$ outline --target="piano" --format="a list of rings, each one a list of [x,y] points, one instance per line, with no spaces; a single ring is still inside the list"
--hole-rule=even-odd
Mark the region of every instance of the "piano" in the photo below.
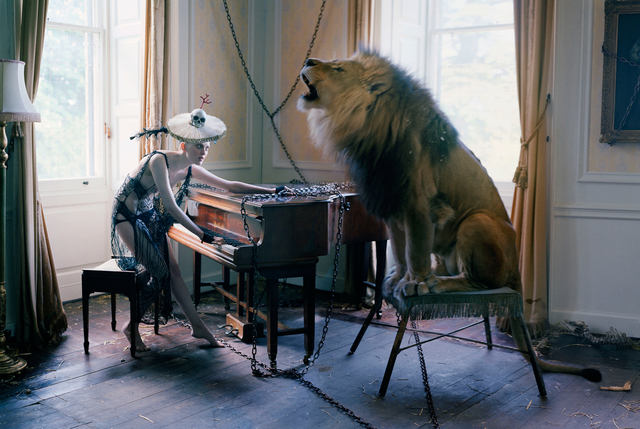
[[[276,368],[277,336],[304,334],[305,364],[313,354],[315,325],[315,274],[318,257],[330,254],[335,245],[339,216],[340,201],[336,195],[299,196],[283,196],[245,201],[246,223],[250,235],[257,244],[257,260],[259,275],[266,280],[266,314],[258,310],[254,316],[253,299],[253,247],[245,229],[245,223],[241,212],[243,195],[203,188],[189,188],[185,211],[196,224],[209,230],[225,240],[221,245],[201,243],[197,237],[177,223],[168,232],[169,237],[194,251],[194,299],[198,305],[201,286],[212,286],[227,299],[237,303],[236,315],[227,314],[227,322],[244,342],[253,342],[254,322],[259,337],[262,333],[262,324],[257,321],[256,316],[266,321],[268,356],[272,367]],[[356,268],[351,277],[356,285],[365,285],[365,243],[375,241],[378,257],[378,275],[376,289],[381,285],[384,272],[387,233],[383,222],[368,215],[358,199],[354,189],[340,190],[351,209],[344,211],[341,244],[345,244],[353,251]],[[303,278],[303,328],[290,328],[278,322],[278,278]],[[223,280],[214,284],[201,283],[201,259],[203,255],[223,265]],[[230,292],[230,269],[239,274],[235,294]]]

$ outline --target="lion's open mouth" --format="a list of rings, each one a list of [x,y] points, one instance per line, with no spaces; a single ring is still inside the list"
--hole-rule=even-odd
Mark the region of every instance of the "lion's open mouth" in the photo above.
[[[302,98],[303,98],[308,101],[313,101],[319,98],[318,93],[315,87],[309,80],[304,73],[302,76],[303,81],[307,86],[309,90],[310,91],[302,93]]]

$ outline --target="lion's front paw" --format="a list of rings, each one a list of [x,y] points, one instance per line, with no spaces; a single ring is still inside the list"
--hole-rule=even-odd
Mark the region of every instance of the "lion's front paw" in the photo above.
[[[437,279],[435,275],[432,273],[424,279],[424,281],[418,283],[417,286],[417,294],[420,295],[424,295],[429,293],[432,292],[432,287],[437,283]]]
[[[396,299],[400,300],[404,298],[404,297],[408,297],[413,296],[417,294],[417,282],[409,277],[407,274],[403,279],[399,281],[394,291],[394,295]]]

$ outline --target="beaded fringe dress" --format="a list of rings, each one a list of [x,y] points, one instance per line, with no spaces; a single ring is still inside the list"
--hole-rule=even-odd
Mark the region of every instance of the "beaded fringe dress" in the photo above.
[[[139,172],[133,177],[127,175],[121,187],[116,194],[113,205],[111,233],[111,242],[112,254],[120,268],[124,270],[134,270],[140,274],[146,270],[150,277],[149,281],[140,287],[138,305],[139,322],[150,324],[154,324],[154,305],[156,297],[159,296],[159,322],[165,324],[172,312],[167,232],[175,220],[166,210],[154,184],[151,188],[145,189],[141,186],[140,181],[152,157],[157,154],[164,156],[168,169],[169,165],[166,154],[155,151],[148,155]],[[133,228],[135,248],[132,253],[116,231],[116,225],[122,222],[129,222]],[[186,178],[174,197],[179,207],[182,203],[191,179],[191,166],[189,168]],[[136,193],[138,202],[133,213],[124,203],[132,192]]]

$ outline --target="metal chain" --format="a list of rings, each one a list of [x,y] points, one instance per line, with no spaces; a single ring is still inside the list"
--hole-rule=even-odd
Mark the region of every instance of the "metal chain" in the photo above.
[[[415,321],[416,320],[412,320],[412,327],[414,330],[414,338],[416,342],[416,345],[418,352],[421,369],[426,397],[431,419],[431,422],[435,428],[439,429],[441,425],[439,425],[432,395],[428,381],[428,376],[425,363],[422,347],[417,329],[417,325]]]
[[[637,96],[640,91],[640,73],[638,79],[628,106],[618,128],[614,128],[612,134],[611,139],[608,145],[613,145],[623,128],[628,118],[634,104]],[[614,58],[633,67],[640,68],[640,64],[634,62],[623,57],[617,55],[605,49],[603,44],[602,50],[603,54]]]
[[[440,428],[437,417],[434,404],[433,399],[428,381],[428,376],[424,359],[422,348],[417,330],[417,325],[415,321],[416,320],[412,320],[412,327],[414,331],[414,339],[416,342],[422,374],[425,391],[431,419],[430,423],[433,423],[435,428]],[[400,326],[401,320],[400,314],[396,311],[396,318],[398,327]]]
[[[252,354],[251,358],[234,349],[225,342],[225,345],[241,356],[251,360],[252,374],[256,377],[272,377],[283,376],[297,380],[364,427],[374,429],[374,427],[349,409],[304,378],[304,376],[314,364],[318,358],[325,342],[332,311],[338,272],[340,249],[341,245],[344,211],[349,209],[349,204],[345,202],[345,198],[339,191],[340,185],[332,184],[327,184],[303,188],[299,188],[288,191],[282,191],[280,195],[299,196],[318,196],[322,195],[337,196],[340,200],[338,224],[336,239],[333,274],[330,300],[327,306],[327,311],[320,341],[312,358],[303,370],[299,371],[294,368],[286,370],[278,370],[258,361],[256,357],[257,349],[257,340],[256,324],[253,322],[253,335]],[[248,201],[262,200],[274,198],[274,194],[259,194],[243,197],[241,204],[241,212],[243,220],[243,228],[253,246],[252,262],[254,270],[254,285],[257,283],[259,268],[257,260],[257,243],[250,234],[247,219],[245,204]],[[256,287],[254,287],[254,307],[253,314],[257,314],[257,309],[260,300],[255,300]],[[258,370],[258,365],[266,371]],[[349,183],[341,186],[349,187]]]
[[[262,108],[269,118],[277,138],[282,148],[290,163],[303,182],[307,183],[306,179],[302,174],[287,149],[274,121],[275,116],[286,104],[292,95],[300,80],[300,75],[298,74],[293,85],[284,100],[273,113],[266,107],[252,79],[243,56],[234,28],[227,3],[227,0],[223,0],[228,22],[242,66],[253,91]],[[301,69],[309,58],[316,39],[322,17],[324,12],[326,0],[323,0],[313,35]]]
[[[244,196],[241,203],[241,213],[243,220],[243,227],[246,234],[253,247],[252,258],[252,263],[254,270],[254,285],[257,285],[259,269],[257,258],[257,243],[251,235],[249,230],[245,205],[246,201],[265,200],[280,196],[336,196],[340,199],[338,226],[336,239],[333,275],[330,300],[327,307],[327,313],[321,339],[318,344],[316,351],[304,370],[299,371],[294,368],[286,370],[277,370],[261,362],[256,358],[257,350],[257,336],[256,323],[253,323],[253,340],[251,357],[236,349],[226,340],[218,338],[217,341],[238,355],[251,361],[252,376],[265,378],[282,376],[296,380],[313,391],[319,396],[334,406],[364,427],[371,429],[376,428],[351,410],[324,392],[308,380],[303,378],[318,358],[325,341],[331,316],[338,272],[340,249],[341,245],[344,211],[350,208],[344,197],[338,190],[347,189],[353,186],[349,181],[341,184],[333,183],[283,191],[279,194],[256,194],[249,196]],[[256,288],[254,286],[254,301],[253,314],[256,315],[259,304],[266,289],[258,300],[255,299]],[[190,324],[177,318],[172,312],[170,318],[186,327],[192,329]],[[259,365],[264,371],[258,370]]]
[[[340,200],[338,228],[336,236],[336,250],[334,260],[334,266],[330,300],[327,309],[327,314],[322,336],[315,353],[312,359],[306,368],[302,371],[302,375],[306,374],[315,361],[318,357],[325,340],[331,315],[337,277],[338,273],[339,257],[341,243],[342,233],[343,216],[345,208],[348,210],[348,206],[345,202],[344,196],[340,193],[335,184],[328,184],[302,188],[298,188],[291,190],[282,191],[280,195],[297,196],[304,196],[304,197],[325,195],[334,196],[338,196]],[[273,194],[255,194],[244,196],[241,203],[241,213],[243,220],[243,228],[249,240],[253,247],[252,258],[252,262],[254,270],[254,285],[257,284],[259,269],[257,259],[257,243],[250,234],[249,227],[247,221],[247,214],[245,204],[248,201],[264,200],[271,199],[278,196]],[[254,299],[254,314],[257,314],[257,307],[260,302]],[[254,350],[257,348],[256,341],[257,336],[254,330],[253,346]],[[256,372],[256,364],[252,361],[252,371]],[[253,354],[255,358],[255,350]]]

